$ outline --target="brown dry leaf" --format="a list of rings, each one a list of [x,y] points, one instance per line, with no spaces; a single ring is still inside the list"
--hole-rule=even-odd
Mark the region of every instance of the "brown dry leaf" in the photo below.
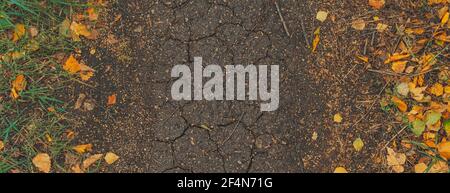
[[[82,154],[89,151],[92,151],[92,144],[81,144],[83,145],[78,145],[74,147],[73,146],[73,150],[74,150],[79,153]]]
[[[406,112],[408,107],[407,108],[407,104],[399,98],[395,96],[393,96],[392,99],[392,101],[397,107],[401,112]]]
[[[26,31],[25,26],[24,24],[16,24],[14,30],[13,37],[12,41],[15,42],[16,42],[22,38],[25,34]]]
[[[37,36],[39,33],[39,31],[36,27],[32,26],[28,28],[30,29],[28,30],[30,35],[32,38]]]
[[[408,61],[396,61],[398,62],[393,62],[392,65],[391,69],[395,72],[398,73],[403,73],[406,68],[406,63],[407,65]]]
[[[443,95],[444,93],[444,89],[443,85],[439,83],[435,83],[430,89],[430,93],[433,94],[438,97]]]
[[[115,154],[111,152],[108,152],[105,156],[104,158],[107,164],[111,165],[112,164],[116,162],[119,158],[120,157]]]
[[[72,172],[75,173],[84,173],[84,172],[81,168],[79,164],[75,164],[75,165],[71,167]]]
[[[51,159],[49,155],[45,153],[38,153],[32,160],[32,162],[36,168],[40,171],[45,173],[49,173],[51,169]]]
[[[447,163],[448,162],[442,161],[436,161],[438,162],[434,163],[432,167],[430,168],[429,173],[448,173],[449,169],[449,167]]]
[[[379,9],[383,8],[383,7],[385,4],[385,0],[369,0],[369,5],[375,9]]]
[[[15,99],[19,98],[19,92],[25,90],[26,86],[26,80],[24,75],[20,74],[15,79],[11,84],[12,84],[11,92],[11,96],[14,100]]]
[[[108,97],[107,105],[109,106],[113,106],[112,105],[116,104],[116,100],[117,96],[118,95],[114,94],[109,96]]]
[[[449,158],[450,160],[450,141],[445,141],[447,142],[441,142],[438,146],[438,151],[440,155],[444,158],[448,160]]]
[[[348,173],[348,171],[343,167],[336,167],[333,173]]]
[[[71,56],[70,54],[70,56],[65,63],[63,67],[63,69],[67,71],[68,73],[73,74],[77,73],[77,72],[81,71],[81,67],[79,63],[72,54]]]
[[[103,154],[96,154],[94,155],[93,155],[84,160],[82,164],[82,169],[85,170],[91,166],[93,164],[99,160],[103,157]]]
[[[395,172],[400,173],[404,172],[404,168],[403,165],[405,164],[406,160],[406,155],[403,153],[396,153],[393,149],[389,148],[387,148],[387,163]]]
[[[352,28],[356,30],[361,31],[365,29],[366,24],[364,20],[363,19],[359,19],[352,22]]]

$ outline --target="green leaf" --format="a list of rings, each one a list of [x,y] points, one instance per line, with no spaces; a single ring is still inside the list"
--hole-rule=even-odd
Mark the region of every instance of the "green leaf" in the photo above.
[[[444,129],[446,132],[448,136],[450,133],[450,119],[446,119],[448,120],[444,121],[443,125],[444,127]]]
[[[426,119],[426,125],[428,126],[436,124],[441,118],[442,114],[438,112],[430,111],[426,114],[425,121]]]
[[[421,136],[425,129],[425,125],[426,126],[424,122],[420,120],[414,120],[416,121],[412,122],[412,127],[411,129],[414,134],[419,137],[420,136]]]

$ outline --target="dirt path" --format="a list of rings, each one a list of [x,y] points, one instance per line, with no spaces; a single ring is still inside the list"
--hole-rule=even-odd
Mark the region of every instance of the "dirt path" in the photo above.
[[[346,50],[345,44],[353,44],[350,40],[358,38],[355,34],[336,31],[341,20],[349,19],[354,13],[351,6],[357,5],[322,2],[283,1],[280,6],[292,37],[287,37],[273,1],[153,1],[131,0],[121,1],[112,5],[101,40],[94,47],[97,53],[86,59],[97,70],[94,89],[82,86],[73,90],[74,99],[80,93],[85,93],[98,103],[93,111],[80,113],[78,133],[80,141],[92,143],[98,151],[114,150],[122,158],[110,171],[125,172],[329,172],[338,166],[345,166],[351,171],[381,171],[382,167],[373,161],[378,150],[390,133],[384,134],[388,125],[382,125],[384,118],[378,107],[377,95],[385,84],[372,74],[365,72],[365,67],[354,62],[354,48],[360,48],[360,42]],[[170,78],[170,70],[177,64],[192,64],[194,56],[203,56],[203,65],[214,64],[224,65],[235,64],[280,65],[280,107],[276,112],[260,113],[259,103],[237,101],[197,102],[174,102],[170,96],[170,87],[174,80]],[[304,29],[310,42],[312,33],[317,26],[322,26],[323,39],[317,54],[311,54],[303,35]],[[340,17],[332,24],[320,24],[314,18],[318,9],[332,10]],[[351,144],[356,137],[361,137],[367,145],[363,152],[355,152]],[[119,98],[116,106],[106,107],[107,96],[116,93]],[[332,116],[340,112],[345,117],[342,124],[333,123]],[[375,104],[374,108],[365,116],[371,104]],[[314,132],[318,135],[316,140],[311,139]],[[355,124],[363,116],[363,121]]]

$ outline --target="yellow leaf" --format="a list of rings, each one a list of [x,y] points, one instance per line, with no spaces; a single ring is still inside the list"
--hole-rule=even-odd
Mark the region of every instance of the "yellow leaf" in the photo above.
[[[353,143],[353,146],[355,150],[359,152],[360,151],[361,151],[364,145],[364,143],[361,138],[357,138]]]
[[[19,40],[24,36],[26,31],[25,26],[24,24],[16,24],[15,27],[13,35],[13,39],[12,40],[13,42],[17,42]]]
[[[0,152],[4,149],[4,145],[3,141],[0,140]]]
[[[340,113],[336,113],[338,114],[335,114],[333,118],[334,122],[341,123],[343,119],[341,114]]]
[[[82,71],[81,73],[80,71],[80,76],[83,81],[88,81],[94,74],[94,72],[92,71]]]
[[[378,32],[382,33],[383,32],[389,27],[387,24],[378,23],[376,28]]]
[[[440,160],[433,164],[433,165],[430,169],[429,173],[448,173],[449,169],[449,167],[447,163],[448,162],[442,161],[440,161]]]
[[[403,73],[406,68],[406,63],[407,65],[408,61],[396,61],[398,62],[393,62],[392,65],[392,67],[391,67],[394,72],[399,73]]]
[[[94,155],[93,155],[89,157],[85,160],[83,161],[82,165],[82,169],[85,170],[91,166],[93,164],[99,160],[103,157],[103,154],[96,154]]]
[[[416,164],[414,168],[415,173],[424,173],[426,170],[428,166],[427,165],[423,163],[418,163],[420,164]]]
[[[49,155],[45,153],[38,153],[32,160],[32,162],[36,168],[40,171],[45,173],[49,173],[51,169],[51,160]]]
[[[83,145],[78,145],[74,147],[73,146],[73,150],[74,150],[79,153],[82,154],[89,151],[92,151],[92,144],[81,144]]]
[[[79,36],[90,37],[92,35],[91,32],[92,31],[89,31],[86,25],[77,23],[76,22],[72,22],[71,26],[70,24],[70,29],[72,33],[72,36],[75,41],[79,41]]]
[[[348,171],[343,167],[336,167],[334,171],[334,173],[348,173]]]
[[[450,16],[449,12],[446,12],[442,18],[441,21],[441,26],[442,26],[446,25],[449,20],[449,16]]]
[[[449,158],[450,160],[450,141],[445,141],[447,142],[441,142],[438,146],[438,151],[440,155],[444,158],[448,160]]]
[[[314,51],[316,50],[318,45],[320,41],[320,36],[318,35],[316,35],[313,41],[312,52],[316,52]]]
[[[327,19],[328,13],[329,12],[322,11],[318,11],[317,16],[316,14],[316,19],[322,22],[323,22]]]
[[[435,83],[430,89],[430,93],[433,94],[438,97],[443,95],[444,91],[444,89],[443,85],[439,83]]]
[[[375,9],[381,9],[385,4],[385,0],[369,0],[369,5]]]
[[[444,91],[446,94],[450,94],[450,85],[446,85],[448,86],[445,86]]]
[[[71,167],[71,168],[74,174],[75,173],[84,173],[84,172],[81,168],[79,164],[77,164]]]
[[[357,55],[356,57],[361,60],[367,63],[369,62],[369,58],[366,56]]]
[[[68,73],[73,74],[77,73],[77,72],[81,71],[81,69],[80,65],[76,59],[75,59],[73,55],[70,55],[70,56],[65,63],[63,67],[63,69],[67,71]]]
[[[403,101],[397,97],[395,96],[393,96],[392,99],[392,101],[397,107],[401,112],[406,112],[407,110],[407,104]]]
[[[105,156],[104,158],[107,164],[111,164],[110,165],[117,161],[119,158],[120,157],[115,154],[111,152],[108,152]]]

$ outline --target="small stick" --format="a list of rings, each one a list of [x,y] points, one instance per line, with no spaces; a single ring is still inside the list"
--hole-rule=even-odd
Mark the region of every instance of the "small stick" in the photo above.
[[[277,1],[274,1],[275,5],[276,5],[277,11],[279,15],[285,31],[287,33],[288,37],[292,37],[291,36],[288,29],[284,19],[282,15],[281,10]]]
[[[311,47],[308,39],[306,31],[303,20],[304,19],[300,18],[302,30],[303,31],[303,35],[305,39],[305,41],[309,49]]]
[[[221,143],[221,146],[223,146],[232,136],[235,132],[237,130],[238,126],[242,120],[243,117],[245,113],[242,113],[239,119],[230,135]]]

